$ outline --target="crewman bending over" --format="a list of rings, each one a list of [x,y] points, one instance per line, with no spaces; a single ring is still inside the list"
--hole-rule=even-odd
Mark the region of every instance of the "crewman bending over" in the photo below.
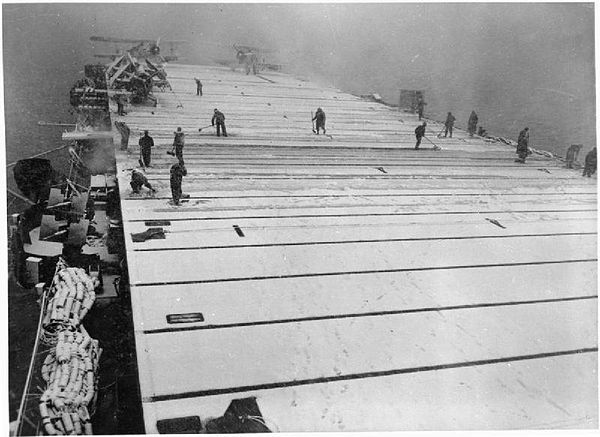
[[[195,77],[194,79],[196,83],[197,87],[197,95],[202,96],[202,86],[203,86],[199,78]]]
[[[142,172],[136,169],[133,169],[131,175],[131,180],[130,184],[132,188],[134,194],[139,194],[142,186],[147,187],[153,194],[157,191],[152,187],[147,178]]]

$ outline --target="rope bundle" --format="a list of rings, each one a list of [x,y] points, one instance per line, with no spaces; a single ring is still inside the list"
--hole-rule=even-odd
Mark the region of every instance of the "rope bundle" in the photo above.
[[[90,411],[94,411],[97,394],[97,370],[101,351],[97,340],[92,339],[81,326],[81,331],[76,332],[64,331],[59,332],[56,347],[46,356],[42,369],[42,376],[48,387],[41,396],[39,406],[45,432],[49,435],[86,434],[92,434],[92,426],[90,420]]]
[[[57,265],[56,273],[46,296],[40,336],[41,341],[48,345],[53,346],[45,358],[41,369],[42,377],[47,385],[39,401],[39,408],[44,430],[47,435],[93,434],[90,416],[94,412],[97,395],[98,371],[99,359],[102,351],[97,340],[91,338],[81,323],[95,301],[95,289],[99,284],[98,279],[90,277],[82,268],[69,267],[61,260]]]
[[[95,289],[99,284],[98,278],[91,278],[82,268],[64,267],[57,270],[52,282],[42,324],[42,341],[48,345],[56,344],[58,333],[65,331],[75,331],[84,317],[91,308],[95,300]]]

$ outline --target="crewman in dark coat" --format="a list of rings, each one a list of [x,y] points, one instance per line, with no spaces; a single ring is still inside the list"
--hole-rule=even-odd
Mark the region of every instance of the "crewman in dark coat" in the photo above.
[[[519,158],[515,160],[515,162],[524,163],[526,158],[528,155],[529,130],[530,128],[526,127],[519,133],[516,152],[518,154]]]
[[[175,151],[175,155],[181,165],[184,165],[183,154],[183,150],[185,142],[185,135],[182,131],[181,127],[178,127],[176,132],[174,132],[174,138],[173,147]]]
[[[179,205],[180,199],[183,197],[189,197],[189,195],[183,195],[181,186],[183,176],[187,176],[187,171],[183,163],[180,161],[171,166],[170,171],[170,184],[172,195],[173,205]]]
[[[422,138],[425,136],[426,126],[427,125],[425,121],[423,121],[422,125],[419,125],[415,130],[415,134],[417,141],[415,147],[415,149],[419,149],[419,147],[421,143]]]
[[[115,121],[114,123],[116,128],[120,132],[121,136],[121,150],[127,150],[130,133],[130,129],[125,122],[123,122]]]
[[[134,168],[132,171],[130,184],[134,193],[139,194],[141,187],[144,186],[148,188],[153,194],[157,191],[152,187],[147,178],[142,172]]]
[[[197,95],[202,96],[202,83],[199,78],[195,77],[194,79],[196,83],[197,87]]]
[[[120,94],[117,94],[116,97],[115,97],[118,109],[117,110],[118,115],[122,116],[127,114],[124,110],[126,99],[126,97]]]
[[[153,139],[149,134],[147,130],[144,131],[144,136],[140,137],[139,144],[141,152],[141,158],[143,166],[146,167],[150,166],[151,160],[151,150],[153,146],[154,148],[154,143]]]
[[[583,176],[591,177],[596,171],[597,167],[597,151],[595,146],[586,156],[585,159],[585,164],[583,174]]]
[[[422,98],[419,98],[417,105],[417,112],[419,117],[419,121],[422,119],[424,110],[424,107],[427,103],[424,102]]]
[[[447,137],[448,133],[450,134],[450,138],[452,138],[453,126],[456,119],[451,113],[452,112],[448,112],[447,118],[445,122],[445,130],[444,137]]]
[[[474,110],[473,110],[470,115],[468,122],[468,131],[470,136],[473,137],[476,131],[478,121],[478,117]]]
[[[224,138],[228,136],[226,130],[225,123],[224,125],[225,118],[224,114],[220,112],[216,107],[214,110],[214,114],[211,121],[212,126],[215,126],[215,121],[216,123],[216,128],[217,136],[220,136],[221,129],[222,129]]]
[[[326,132],[325,126],[326,118],[325,114],[321,107],[316,110],[316,111],[315,115],[312,120],[317,122],[316,123],[316,134],[319,134],[319,129],[322,128],[323,130],[324,135]]]

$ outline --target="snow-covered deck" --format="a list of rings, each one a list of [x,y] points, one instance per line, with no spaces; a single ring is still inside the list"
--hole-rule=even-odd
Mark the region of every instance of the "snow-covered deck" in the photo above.
[[[275,431],[435,430],[598,427],[596,181],[582,178],[580,171],[564,169],[560,161],[533,154],[524,166],[514,162],[515,150],[501,143],[490,143],[456,129],[453,139],[438,139],[439,123],[430,122],[427,136],[443,149],[435,152],[425,139],[420,150],[414,151],[416,116],[276,72],[254,77],[219,67],[168,65],[166,72],[175,92],[157,93],[157,108],[131,107],[123,120],[131,127],[130,152],[116,152],[131,290],[141,392],[147,433],[157,433],[156,420],[197,415],[203,420],[223,415],[231,400],[255,395],[268,427]],[[146,176],[159,191],[155,197],[131,194],[128,169],[138,164],[137,132],[147,128],[157,144]],[[170,205],[169,168],[176,159],[166,154],[178,125],[187,133],[184,157],[188,173],[182,189],[192,197],[180,207]],[[168,221],[166,238],[133,244],[131,234],[157,226],[148,220]],[[197,130],[209,124],[214,107],[225,113],[229,138],[217,138],[212,129]],[[327,136],[311,133],[310,113],[320,106],[327,112]],[[168,324],[167,314],[203,313],[203,322]],[[195,75],[203,80],[204,97],[195,96]]]

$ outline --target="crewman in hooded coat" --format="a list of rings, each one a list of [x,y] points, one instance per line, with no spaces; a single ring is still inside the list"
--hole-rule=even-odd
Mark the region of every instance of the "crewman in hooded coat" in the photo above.
[[[478,121],[478,117],[474,110],[473,110],[470,115],[468,122],[468,131],[470,136],[473,137],[476,131]]]
[[[195,77],[194,79],[196,83],[197,87],[197,94],[198,96],[202,96],[202,87],[203,87],[202,83],[199,78]]]
[[[524,163],[527,156],[528,156],[529,128],[525,127],[519,134],[517,145],[516,153],[518,154],[519,158],[515,160],[515,162]]]
[[[326,118],[324,111],[319,107],[316,111],[315,115],[312,120],[317,122],[316,123],[316,134],[319,134],[319,129],[322,128],[323,130],[324,135],[326,132],[325,126]]]

